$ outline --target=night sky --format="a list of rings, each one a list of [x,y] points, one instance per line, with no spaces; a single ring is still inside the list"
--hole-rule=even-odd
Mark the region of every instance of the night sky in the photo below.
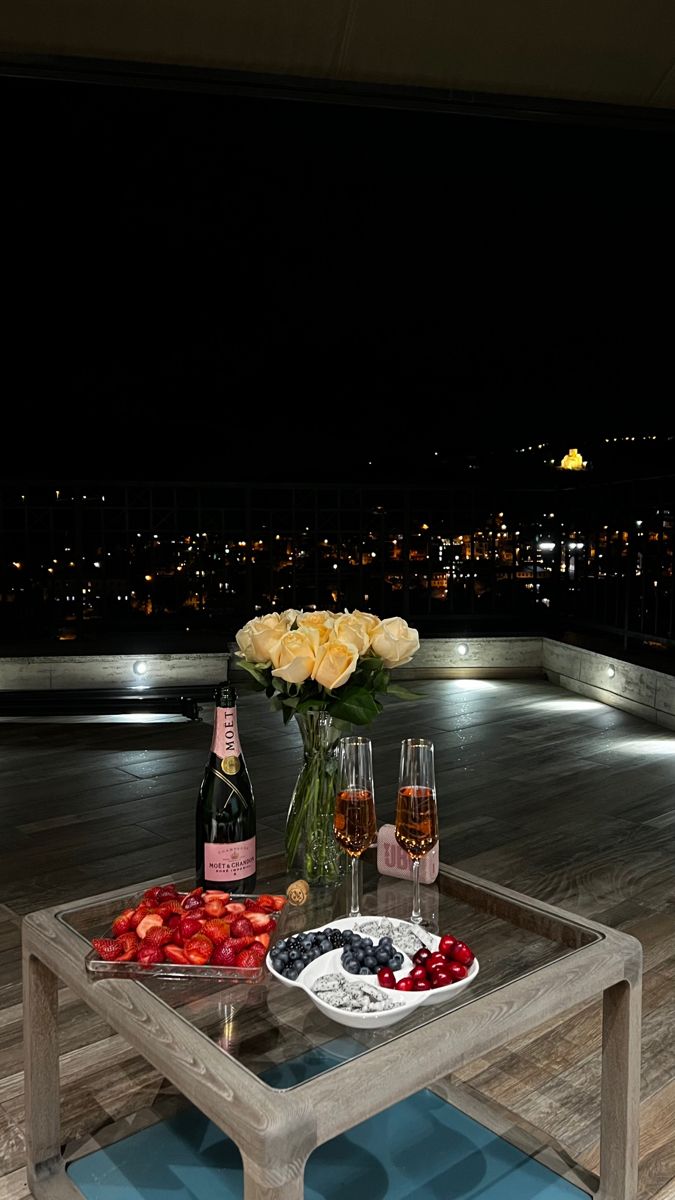
[[[4,474],[146,475],[152,478],[261,475],[270,470],[319,476],[356,460],[352,449],[370,440],[401,470],[411,444],[511,442],[522,429],[636,424],[655,425],[670,357],[662,284],[670,276],[673,134],[643,130],[550,124],[87,85],[0,79],[4,113],[5,298],[11,308],[4,329]]]

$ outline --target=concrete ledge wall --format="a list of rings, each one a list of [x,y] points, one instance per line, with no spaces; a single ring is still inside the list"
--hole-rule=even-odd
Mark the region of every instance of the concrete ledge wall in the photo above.
[[[18,658],[0,658],[0,689],[9,691],[81,689],[136,685],[144,684],[150,688],[154,684],[171,685],[216,683],[226,677],[228,656],[224,653],[212,654],[73,656]],[[147,663],[147,672],[141,676],[134,673],[133,666],[140,661]]]
[[[420,648],[410,663],[396,670],[395,679],[441,678],[513,677],[527,675],[542,675],[542,639],[538,637],[465,637],[461,638],[426,638],[421,641]],[[459,651],[459,647],[466,647],[466,653],[462,655]]]
[[[550,681],[577,693],[621,709],[668,728],[675,729],[675,677],[582,648],[544,638],[542,644],[542,665],[544,673]]]
[[[551,639],[538,637],[425,638],[411,663],[395,671],[400,682],[417,678],[509,678],[545,675],[553,682],[574,692],[625,710],[664,727],[675,729],[675,677]],[[216,683],[227,675],[227,653],[196,654],[77,656],[68,657],[0,658],[0,689],[9,691],[79,689],[146,684],[180,685]],[[141,658],[148,665],[147,673],[139,677],[132,669]],[[465,645],[467,652],[461,656],[459,647]]]

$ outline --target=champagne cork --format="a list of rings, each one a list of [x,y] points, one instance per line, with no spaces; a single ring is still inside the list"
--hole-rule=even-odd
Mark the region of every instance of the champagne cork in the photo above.
[[[309,893],[309,884],[304,880],[297,880],[288,887],[286,894],[291,905],[301,906],[306,903]]]

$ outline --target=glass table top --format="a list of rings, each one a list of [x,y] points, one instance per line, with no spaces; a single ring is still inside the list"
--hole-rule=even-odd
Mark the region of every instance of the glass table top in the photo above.
[[[511,982],[577,951],[603,936],[571,918],[561,921],[549,918],[538,919],[536,901],[521,897],[506,907],[492,886],[442,866],[436,883],[422,888],[422,910],[431,932],[450,933],[470,944],[480,962],[480,973],[471,986],[453,999],[417,1008],[397,1024],[375,1030],[345,1029],[321,1013],[301,988],[286,987],[266,972],[261,982],[252,983],[156,978],[131,983],[145,988],[270,1087],[285,1089],[299,1086],[311,1076],[339,1067],[342,1063],[405,1035],[412,1028],[432,1024],[452,1010],[468,1005]],[[334,889],[312,888],[307,904],[300,909],[287,905],[280,917],[276,938],[322,925],[348,914],[349,908],[347,882]],[[379,875],[373,862],[363,861],[362,916],[387,916],[409,920],[413,892],[409,882]],[[112,918],[143,892],[143,884],[122,897],[60,910],[56,919],[88,940],[109,930]],[[265,862],[260,863],[256,892],[284,893],[290,880],[276,859],[265,869]],[[301,1056],[314,1067],[295,1076],[289,1065]],[[189,877],[175,879],[181,890],[192,885]]]

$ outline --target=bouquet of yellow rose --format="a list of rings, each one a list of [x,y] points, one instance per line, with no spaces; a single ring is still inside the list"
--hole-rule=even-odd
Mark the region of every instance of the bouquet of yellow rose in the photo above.
[[[239,664],[249,672],[258,688],[265,691],[273,706],[282,711],[285,723],[295,715],[314,710],[325,710],[337,721],[360,725],[369,723],[383,708],[377,694],[389,694],[413,700],[414,694],[390,682],[390,671],[409,662],[419,647],[419,635],[400,616],[381,620],[373,614],[354,611],[337,614],[327,611],[301,611],[289,609],[281,613],[271,613],[248,622],[236,635]]]
[[[388,693],[404,699],[415,699],[414,694],[390,683],[390,670],[409,662],[419,647],[419,634],[398,616],[382,620],[371,614],[359,612],[298,611],[292,608],[280,614],[272,613],[249,621],[236,635],[239,664],[249,672],[257,688],[265,691],[273,707],[282,712],[285,724],[295,715],[303,742],[304,762],[292,795],[286,825],[286,849],[289,870],[297,870],[312,883],[337,883],[344,870],[344,856],[333,835],[333,816],[336,791],[337,741],[353,724],[365,725],[383,709],[379,696]]]

